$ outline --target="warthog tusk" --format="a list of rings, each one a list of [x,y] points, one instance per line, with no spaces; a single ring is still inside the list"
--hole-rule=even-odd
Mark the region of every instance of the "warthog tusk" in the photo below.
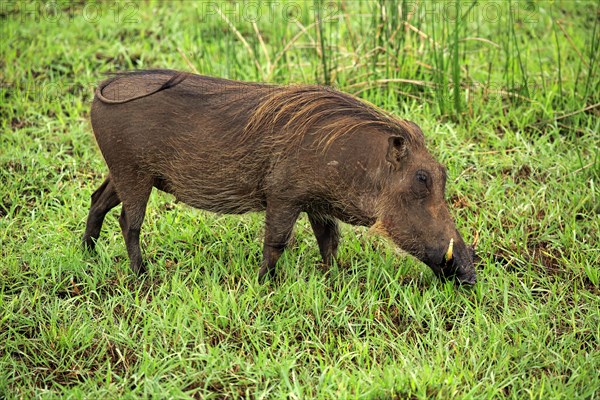
[[[453,256],[453,239],[451,239],[446,253],[445,258],[446,262],[452,260]]]

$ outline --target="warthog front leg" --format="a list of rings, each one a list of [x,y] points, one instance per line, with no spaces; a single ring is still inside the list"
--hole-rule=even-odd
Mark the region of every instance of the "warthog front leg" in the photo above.
[[[292,234],[294,225],[298,217],[300,212],[299,208],[285,203],[282,201],[272,200],[267,202],[267,206],[265,220],[265,236],[263,250],[263,259],[261,268],[258,275],[259,281],[263,281],[264,277],[267,273],[274,278],[276,264],[288,243]]]
[[[333,217],[317,215],[308,213],[308,217],[318,243],[323,262],[327,266],[331,266],[335,259],[339,242],[340,235],[337,221]]]

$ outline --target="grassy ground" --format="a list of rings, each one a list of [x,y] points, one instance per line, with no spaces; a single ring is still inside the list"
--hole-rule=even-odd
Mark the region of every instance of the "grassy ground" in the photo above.
[[[600,28],[598,2],[544,1],[494,2],[279,2],[275,3],[195,2],[5,2],[0,9],[0,257],[0,397],[139,398],[157,397],[194,398],[599,398],[600,260],[599,58]],[[93,88],[106,71],[149,67],[172,68],[237,79],[331,84],[421,125],[433,154],[449,168],[448,199],[460,230],[468,241],[478,239],[479,283],[470,290],[437,281],[426,267],[359,228],[344,226],[339,266],[325,272],[318,266],[318,250],[305,217],[298,223],[294,243],[279,263],[280,282],[258,285],[256,276],[260,260],[262,215],[220,216],[190,209],[159,193],[152,195],[141,241],[151,272],[142,280],[131,275],[116,218],[118,210],[108,214],[96,257],[82,253],[79,246],[91,194],[107,171],[93,140],[88,117]]]

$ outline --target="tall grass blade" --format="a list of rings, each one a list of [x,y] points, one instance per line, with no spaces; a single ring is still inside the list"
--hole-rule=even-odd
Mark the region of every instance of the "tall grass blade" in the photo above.
[[[320,49],[320,57],[322,69],[323,77],[323,83],[327,86],[331,85],[329,52],[326,43],[324,24],[322,16],[323,12],[323,7],[322,0],[314,0],[315,18],[317,35],[318,37]]]

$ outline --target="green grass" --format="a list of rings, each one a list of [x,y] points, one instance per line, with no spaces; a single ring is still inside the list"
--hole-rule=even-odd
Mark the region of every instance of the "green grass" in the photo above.
[[[363,2],[263,2],[259,13],[254,2],[108,2],[100,6],[60,2],[0,2],[0,348],[0,397],[15,398],[419,398],[477,398],[594,399],[600,397],[600,189],[600,80],[598,68],[599,26],[597,2],[418,2],[399,1]],[[180,69],[236,79],[331,84],[421,125],[432,153],[449,168],[448,200],[461,232],[468,241],[478,239],[478,284],[470,290],[437,281],[426,267],[361,228],[344,226],[338,265],[325,273],[319,265],[318,250],[306,218],[299,220],[293,244],[278,264],[279,281],[260,285],[256,279],[261,254],[262,215],[220,216],[189,208],[160,193],[151,197],[141,243],[150,268],[144,279],[131,276],[115,210],[108,215],[95,257],[81,251],[80,242],[91,195],[107,171],[91,134],[89,110],[93,89],[107,71],[151,67]]]

